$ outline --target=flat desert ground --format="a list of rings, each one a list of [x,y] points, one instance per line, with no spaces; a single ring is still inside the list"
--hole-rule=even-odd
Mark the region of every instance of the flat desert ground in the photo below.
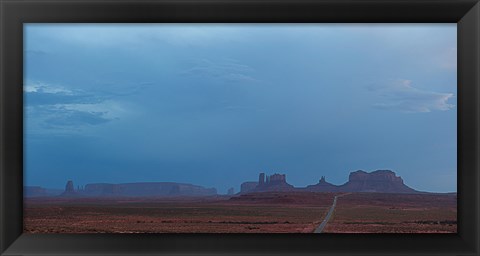
[[[354,193],[338,198],[333,218],[330,220],[324,230],[325,233],[457,233],[457,198],[456,194],[444,195],[436,194],[392,194]]]
[[[323,232],[328,233],[455,233],[457,229],[457,198],[455,194],[410,194],[351,193],[279,192],[265,192],[230,197],[224,196],[197,198],[64,198],[58,197],[26,199],[24,207],[24,231],[28,233],[312,233],[324,219],[332,204],[334,196],[338,195],[337,204],[333,214]]]

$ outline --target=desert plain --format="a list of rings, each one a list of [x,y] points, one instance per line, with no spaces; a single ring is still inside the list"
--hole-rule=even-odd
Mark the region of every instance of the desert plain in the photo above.
[[[114,198],[78,198],[44,197],[24,199],[24,232],[29,233],[312,233],[324,220],[332,205],[334,197],[338,196],[336,205],[322,233],[457,233],[457,194],[430,194],[346,193],[307,192],[267,192],[230,196],[192,197],[136,197]]]

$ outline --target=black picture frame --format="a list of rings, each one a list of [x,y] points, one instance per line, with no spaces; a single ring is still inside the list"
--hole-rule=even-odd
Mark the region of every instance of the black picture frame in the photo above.
[[[0,255],[9,255],[196,255],[406,255],[480,255],[479,152],[479,136],[480,37],[480,5],[478,0],[137,0],[0,0],[1,35],[0,110]],[[23,234],[23,24],[28,22],[102,23],[209,22],[260,23],[317,23],[457,23],[458,28],[458,234],[452,234],[238,234],[58,234]]]

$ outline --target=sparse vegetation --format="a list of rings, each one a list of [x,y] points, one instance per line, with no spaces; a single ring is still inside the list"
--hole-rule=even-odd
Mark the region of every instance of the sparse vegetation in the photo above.
[[[28,233],[239,233],[310,233],[321,223],[332,203],[335,193],[307,192],[276,192],[250,194],[230,199],[226,198],[195,199],[189,198],[121,198],[113,199],[103,198],[99,199],[85,198],[45,198],[26,201],[24,229]],[[341,197],[337,200],[335,212],[323,232],[370,233],[436,233],[457,232],[456,204],[456,196],[447,195],[419,194],[352,193]]]

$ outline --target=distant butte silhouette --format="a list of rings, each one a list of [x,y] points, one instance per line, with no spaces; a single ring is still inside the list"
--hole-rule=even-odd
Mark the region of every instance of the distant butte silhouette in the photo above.
[[[74,189],[73,181],[69,180],[66,185],[65,187],[65,191],[59,196],[66,197],[74,197],[78,196],[78,194]]]
[[[242,183],[241,188],[241,194],[255,192],[278,191],[298,191],[321,192],[366,192],[389,193],[424,193],[413,189],[404,184],[403,179],[390,170],[379,170],[368,173],[362,170],[358,170],[350,173],[348,182],[342,185],[335,185],[327,182],[325,177],[323,175],[316,185],[310,185],[304,188],[295,188],[291,185],[287,183],[285,174],[275,174],[271,176],[267,176],[267,180],[263,182],[264,173],[259,173],[259,182],[253,182],[251,181]],[[272,177],[274,178],[272,183]]]
[[[258,192],[282,192],[297,191],[320,192],[363,192],[386,193],[428,193],[415,190],[404,184],[403,179],[390,170],[379,170],[368,173],[362,170],[350,172],[348,181],[341,185],[335,185],[328,182],[323,175],[317,184],[306,186],[308,187],[295,187],[288,183],[285,174],[276,173],[272,175],[259,174],[258,181],[249,181],[241,183],[241,190],[237,194],[242,194]],[[216,196],[218,191],[214,188],[206,188],[201,186],[190,184],[170,182],[144,182],[117,184],[101,183],[96,183],[88,184],[75,190],[73,181],[69,180],[66,185],[63,193],[56,194],[62,197],[127,197],[131,196],[135,197],[140,196],[166,196],[170,197],[181,196],[193,196],[197,197],[206,196]],[[46,190],[40,187],[24,187],[26,197],[46,196]],[[231,187],[228,191],[228,195],[233,196],[235,191]]]
[[[124,197],[122,196],[131,197],[129,196],[138,197],[163,196],[168,196],[172,197],[177,196],[208,196],[217,195],[217,192],[215,188],[205,188],[200,186],[189,184],[170,182],[139,182],[135,183],[128,183],[118,184],[100,183],[86,184],[83,189],[75,190],[74,194],[89,197]],[[62,194],[68,194],[69,186],[67,182],[67,190]],[[72,188],[73,190],[73,183]]]
[[[419,192],[405,185],[402,178],[397,176],[392,170],[379,170],[368,173],[359,169],[359,171],[351,172],[349,176],[349,181],[342,185],[338,186],[326,182],[325,179],[321,180],[318,184],[305,187],[305,190],[319,192],[323,191],[332,192],[370,192],[393,193],[419,193]]]

